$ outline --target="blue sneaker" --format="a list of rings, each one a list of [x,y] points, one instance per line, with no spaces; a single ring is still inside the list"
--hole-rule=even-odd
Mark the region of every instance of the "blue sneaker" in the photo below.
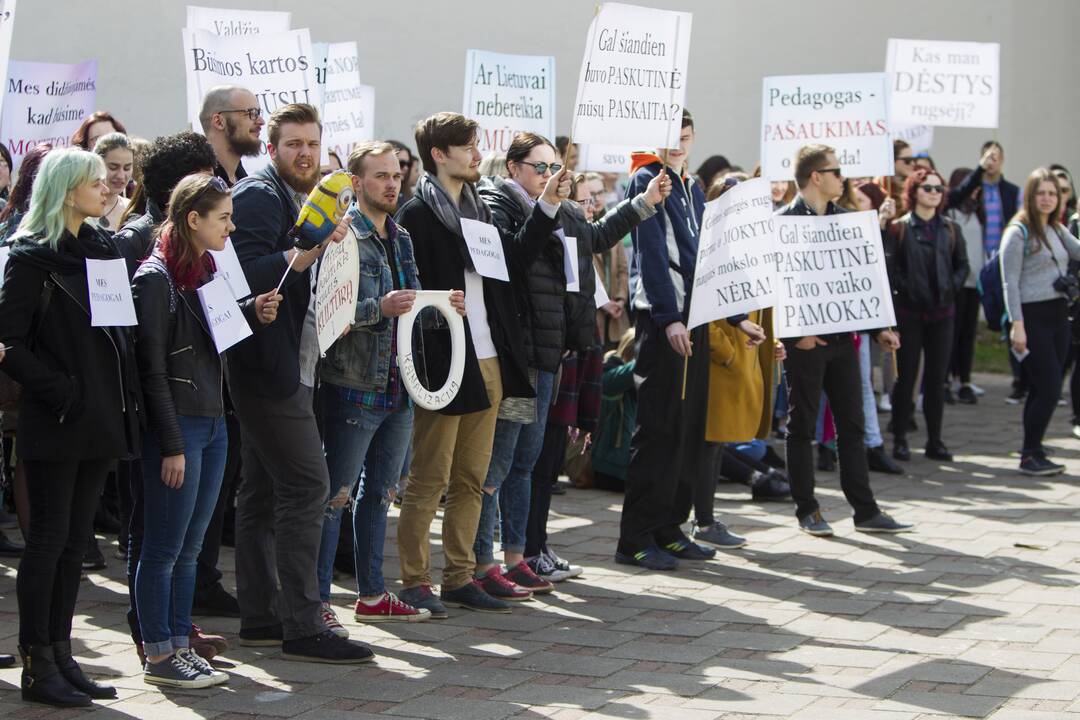
[[[706,545],[721,549],[733,549],[742,548],[747,544],[745,538],[735,535],[729,531],[723,523],[716,522],[706,526],[696,526],[693,533],[694,543]]]
[[[672,571],[678,569],[679,564],[677,559],[654,545],[632,554],[624,553],[617,550],[615,554],[615,562],[619,564],[639,566],[656,571]]]
[[[914,528],[912,524],[900,523],[884,512],[879,512],[878,514],[864,521],[855,523],[855,529],[860,532],[875,533],[887,533],[891,534],[909,532]]]
[[[678,559],[698,561],[713,559],[716,554],[716,550],[710,547],[706,547],[698,544],[688,539],[685,538],[664,544],[663,552],[671,555]]]
[[[822,537],[830,537],[834,534],[832,528],[824,519],[819,511],[815,510],[813,513],[799,520],[799,526],[802,531],[813,536]]]

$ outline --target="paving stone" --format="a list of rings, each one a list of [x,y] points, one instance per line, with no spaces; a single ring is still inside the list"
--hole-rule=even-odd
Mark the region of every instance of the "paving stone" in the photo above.
[[[633,660],[629,659],[575,655],[547,652],[540,652],[512,662],[513,669],[551,673],[575,675],[594,677],[606,677],[633,664]]]
[[[562,685],[524,684],[506,691],[491,699],[495,700],[530,705],[568,707],[595,710],[626,694],[610,689],[586,688]]]
[[[424,718],[438,718],[442,720],[500,720],[518,712],[521,708],[511,703],[428,695],[407,701],[387,711],[388,715]]]

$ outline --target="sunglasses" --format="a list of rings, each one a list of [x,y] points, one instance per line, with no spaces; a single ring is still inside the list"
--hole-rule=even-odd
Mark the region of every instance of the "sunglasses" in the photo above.
[[[528,165],[534,168],[537,173],[542,175],[550,169],[552,174],[558,173],[563,168],[563,164],[556,163],[548,164],[550,163],[540,162],[534,163],[525,161],[521,161],[521,164]]]
[[[943,193],[945,189],[943,185],[933,184],[922,184],[918,187],[925,192],[930,193]]]
[[[838,179],[842,179],[842,168],[838,167],[833,168],[825,168],[815,171],[822,174],[831,173]]]
[[[900,157],[896,158],[896,162],[898,162],[910,165],[915,163],[915,157]]]
[[[230,189],[226,182],[217,176],[211,176],[208,181],[192,200],[192,204],[198,201],[208,190],[212,188],[218,192],[224,194],[230,194]]]
[[[262,115],[262,109],[258,107],[252,107],[254,108],[224,110],[218,111],[220,114],[229,113],[245,113],[251,121],[257,121]]]

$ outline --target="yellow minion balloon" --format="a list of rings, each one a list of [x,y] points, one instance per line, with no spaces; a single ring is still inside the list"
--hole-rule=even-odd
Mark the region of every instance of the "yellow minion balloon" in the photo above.
[[[343,217],[354,199],[351,176],[343,170],[338,170],[322,178],[311,192],[302,207],[295,225],[291,232],[295,239],[296,246],[306,250],[315,247],[327,240]]]

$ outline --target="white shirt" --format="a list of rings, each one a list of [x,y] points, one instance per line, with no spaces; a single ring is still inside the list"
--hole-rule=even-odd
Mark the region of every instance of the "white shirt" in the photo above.
[[[464,274],[465,282],[465,295],[466,315],[476,355],[478,360],[497,357],[497,351],[493,343],[483,291],[483,277],[474,271],[466,270]]]

